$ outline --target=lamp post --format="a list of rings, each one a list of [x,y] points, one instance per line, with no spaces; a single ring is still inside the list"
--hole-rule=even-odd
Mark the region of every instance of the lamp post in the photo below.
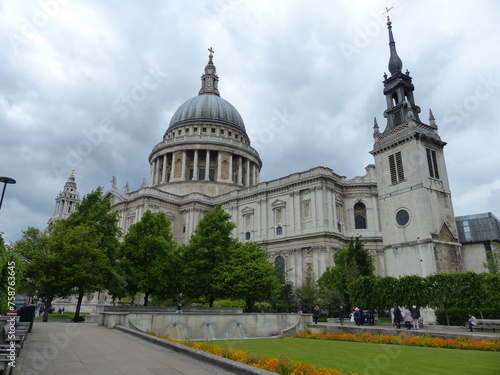
[[[13,179],[8,177],[0,177],[0,182],[3,182],[4,184],[1,197],[0,200],[0,210],[2,205],[2,204],[6,188],[7,184],[15,184],[16,182],[17,181]]]

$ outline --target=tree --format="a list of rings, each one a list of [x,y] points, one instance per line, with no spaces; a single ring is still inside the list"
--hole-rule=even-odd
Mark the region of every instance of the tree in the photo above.
[[[481,288],[482,292],[481,292],[484,297],[483,306],[487,306],[493,309],[500,310],[500,273],[490,274],[492,273],[485,273],[484,276],[483,282],[480,288]]]
[[[453,275],[449,273],[441,273],[428,276],[426,281],[427,281],[430,293],[430,305],[433,307],[443,309],[445,312],[448,326],[450,322],[448,314],[448,310],[453,307],[456,307],[456,302],[458,299],[458,294],[457,285],[455,285]]]
[[[343,300],[343,294],[337,289],[318,289],[318,296],[320,303],[322,309],[328,309],[328,315],[331,317],[335,316],[334,314],[338,311],[339,307],[345,304]]]
[[[228,261],[223,264],[214,278],[214,286],[220,294],[228,293],[231,299],[243,299],[247,307],[247,311],[251,312],[255,303],[271,297],[274,291],[279,288],[280,282],[276,271],[273,266],[267,259],[266,253],[254,242],[249,242],[239,246],[233,251]]]
[[[364,249],[364,245],[359,236],[351,239],[347,248],[338,250],[333,256],[335,267],[328,267],[318,280],[318,285],[323,294],[327,290],[335,290],[342,295],[342,299],[347,303],[351,303],[349,292],[349,285],[361,276],[372,276],[375,268],[373,264],[373,259],[369,253]]]
[[[100,289],[115,290],[117,285],[123,285],[123,277],[120,276],[120,270],[117,262],[119,246],[119,238],[121,234],[121,230],[118,226],[119,217],[117,212],[112,210],[110,199],[105,199],[102,194],[102,188],[100,187],[84,197],[76,209],[67,219],[63,220],[67,228],[75,228],[81,226],[85,226],[91,229],[98,240],[97,247],[106,256],[107,262],[107,267],[102,267],[99,272],[103,272],[102,284],[96,287],[92,284],[91,289],[83,289],[83,283],[78,291],[78,301],[74,319],[78,318],[83,297],[85,293],[93,292]]]
[[[487,260],[483,267],[488,268],[488,269],[490,273],[500,273],[500,243],[496,242],[492,242],[491,245],[492,246],[491,251],[487,251],[486,254],[486,258]]]
[[[23,263],[21,257],[5,245],[1,231],[0,233],[0,315],[5,315],[13,309],[13,304],[16,293],[19,287],[19,283],[21,279],[23,271]]]
[[[375,277],[375,288],[376,292],[375,299],[375,308],[378,310],[390,309],[395,302],[398,306],[402,306],[402,296],[398,295],[399,287],[399,281],[396,277],[388,276],[382,277]]]
[[[49,243],[52,251],[59,254],[62,259],[60,265],[60,282],[65,288],[78,296],[78,302],[76,307],[74,321],[78,321],[82,301],[84,294],[99,290],[105,282],[105,278],[109,273],[110,264],[106,253],[100,248],[101,238],[101,234],[96,232],[95,228],[85,224],[73,226],[68,224],[65,220],[60,220],[49,227]]]
[[[122,247],[123,264],[129,276],[128,283],[129,291],[133,293],[141,292],[145,294],[144,301],[144,306],[148,305],[149,296],[154,295],[160,298],[173,295],[175,291],[175,277],[177,269],[177,263],[175,259],[176,251],[176,246],[169,222],[163,212],[152,213],[148,209],[139,222],[131,226],[124,239]]]
[[[376,295],[378,291],[376,289],[376,278],[368,276],[361,276],[352,282],[349,286],[349,293],[351,297],[351,301],[354,305],[358,306],[362,309],[374,310],[377,308],[376,303]]]
[[[274,306],[274,310],[280,312],[292,312],[292,305],[295,301],[295,296],[293,284],[292,282],[288,281],[284,278],[280,278],[280,285],[271,298],[272,305]],[[279,278],[279,272],[278,275]]]
[[[396,289],[397,293],[397,302],[401,303],[405,306],[428,306],[430,301],[432,298],[429,289],[428,278],[424,278],[418,275],[406,275],[399,278]],[[435,283],[439,282],[439,278],[430,282]]]
[[[372,256],[366,250],[360,236],[351,239],[348,248],[348,259],[351,264],[355,264],[360,276],[372,276],[375,269]]]
[[[71,294],[72,290],[64,280],[63,264],[65,260],[64,254],[60,253],[58,248],[52,248],[50,241],[51,241],[47,231],[43,232],[36,228],[30,227],[24,232],[22,238],[14,243],[13,250],[22,257],[25,263],[25,268],[21,285],[21,290],[30,296],[34,296],[43,302],[45,306],[43,321],[47,322],[49,309],[52,303],[55,298],[64,298]]]
[[[216,207],[208,211],[200,221],[193,235],[187,244],[182,249],[183,277],[183,288],[190,298],[194,299],[202,297],[206,299],[211,308],[215,299],[228,297],[227,291],[217,287],[215,281],[221,271],[221,267],[229,260],[234,249],[238,247],[238,242],[231,236],[232,230],[237,226],[230,220],[231,216],[222,209],[221,205],[217,205]]]
[[[308,266],[306,270],[304,281],[301,287],[297,288],[297,296],[301,304],[305,311],[311,312],[318,299],[318,288],[315,280],[315,276],[311,266]]]

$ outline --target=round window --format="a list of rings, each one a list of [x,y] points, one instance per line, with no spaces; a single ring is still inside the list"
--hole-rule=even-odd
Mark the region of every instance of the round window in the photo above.
[[[407,225],[409,221],[409,213],[407,210],[403,209],[402,209],[398,211],[396,215],[396,220],[398,225],[403,226]]]

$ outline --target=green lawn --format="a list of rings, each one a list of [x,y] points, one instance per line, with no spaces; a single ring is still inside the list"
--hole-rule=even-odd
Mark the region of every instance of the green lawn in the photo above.
[[[448,374],[453,375],[460,374],[475,375],[500,375],[500,352],[490,352],[392,345],[318,340],[287,338],[274,339],[243,340],[231,341],[217,341],[213,344],[225,347],[251,352],[258,356],[270,358],[279,357],[281,353],[293,360],[307,363],[319,368],[343,369],[365,375],[386,374],[397,375]]]

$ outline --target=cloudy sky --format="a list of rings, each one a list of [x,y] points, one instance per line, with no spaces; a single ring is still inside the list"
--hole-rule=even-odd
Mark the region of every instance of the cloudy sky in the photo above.
[[[75,167],[78,190],[82,196],[101,186],[108,191],[114,175],[121,190],[127,181],[134,190],[149,176],[148,156],[154,145],[160,142],[175,110],[186,100],[197,95],[209,48],[213,46],[221,96],[233,104],[241,113],[252,143],[263,159],[262,182],[318,166],[325,166],[348,178],[364,175],[364,167],[372,162],[373,117],[385,128],[383,84],[389,53],[384,11],[389,6],[399,56],[414,79],[416,104],[422,108],[421,119],[427,121],[429,107],[436,118],[441,138],[448,143],[445,152],[456,216],[490,211],[500,217],[500,29],[498,25],[500,3],[494,0],[472,3],[464,0],[416,1],[239,0],[100,1],[96,0],[4,0],[0,4],[0,175],[17,179],[17,184],[8,186],[0,213],[0,229],[7,241],[16,241],[28,226],[44,229],[54,209],[54,200]]]

